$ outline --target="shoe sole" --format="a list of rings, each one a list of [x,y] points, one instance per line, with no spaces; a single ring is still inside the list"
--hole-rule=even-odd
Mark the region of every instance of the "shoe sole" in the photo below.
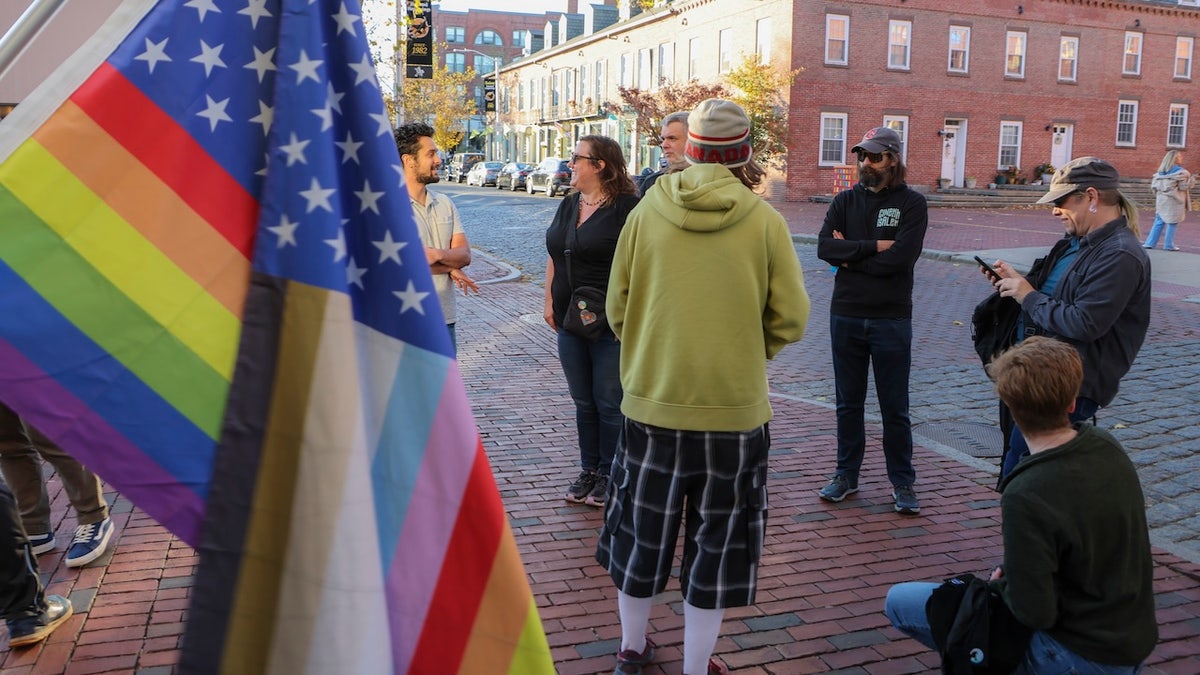
[[[903,515],[916,515],[920,513],[920,507],[911,507],[913,508],[896,506],[895,509],[896,512]]]
[[[31,546],[31,552],[35,555],[40,555],[56,549],[56,542],[53,538],[42,544],[35,546]]]
[[[601,508],[605,505],[605,501],[595,500],[589,496],[587,499],[583,500],[583,503],[589,506]]]
[[[858,488],[850,488],[839,496],[827,495],[822,492],[818,492],[820,498],[824,501],[833,503],[837,503],[843,501],[847,497],[858,492]]]
[[[587,497],[577,498],[569,494],[564,498],[568,502],[578,504],[582,504],[586,502]]]
[[[115,526],[110,525],[105,535],[95,549],[86,555],[78,558],[74,558],[66,557],[63,563],[69,568],[75,568],[84,566],[103,556],[108,549]]]
[[[71,607],[60,616],[43,627],[27,635],[10,639],[9,644],[9,648],[17,648],[34,645],[43,641],[59,626],[73,615],[73,607]]]

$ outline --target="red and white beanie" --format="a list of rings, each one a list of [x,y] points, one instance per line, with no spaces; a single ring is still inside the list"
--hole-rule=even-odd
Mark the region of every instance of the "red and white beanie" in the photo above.
[[[742,108],[731,101],[713,98],[703,101],[689,114],[687,140],[685,146],[685,155],[690,164],[719,163],[731,168],[746,165],[753,155],[750,139],[750,120]]]

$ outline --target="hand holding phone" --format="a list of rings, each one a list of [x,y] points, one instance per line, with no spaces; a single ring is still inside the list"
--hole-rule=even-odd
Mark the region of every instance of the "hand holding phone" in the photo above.
[[[993,281],[1000,281],[1001,277],[988,263],[978,256],[974,256],[974,259],[978,264],[988,275]]]

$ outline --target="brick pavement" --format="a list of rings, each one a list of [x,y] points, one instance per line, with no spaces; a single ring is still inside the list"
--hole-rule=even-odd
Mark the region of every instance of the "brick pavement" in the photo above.
[[[757,605],[728,613],[717,650],[736,673],[781,675],[792,673],[936,673],[935,656],[886,625],[881,600],[892,582],[988,571],[999,560],[998,498],[991,488],[994,475],[922,446],[915,451],[924,509],[921,516],[905,518],[893,514],[879,451],[868,452],[859,494],[840,505],[826,505],[814,497],[834,463],[834,420],[828,406],[805,398],[776,396],[770,480],[771,512]],[[531,283],[508,281],[486,285],[484,295],[463,301],[460,327],[460,362],[481,433],[516,534],[558,668],[563,675],[611,672],[619,631],[615,594],[609,581],[592,559],[600,512],[561,500],[577,463],[571,405],[557,362],[553,338],[540,320],[541,288]],[[117,526],[115,552],[91,567],[73,571],[62,565],[62,547],[75,525],[56,477],[50,480],[61,549],[39,558],[51,592],[70,595],[79,612],[43,646],[1,656],[0,673],[130,673],[158,675],[174,672],[195,559],[193,553],[118,495],[109,494]],[[1150,672],[1190,675],[1200,671],[1200,566],[1156,548],[1155,584],[1161,640],[1150,660]],[[682,607],[674,584],[652,612],[652,632],[663,649],[650,675],[681,673]],[[981,225],[987,236],[1027,241],[1038,220],[1008,213]],[[949,226],[944,233],[931,228],[931,247],[946,239],[973,242],[980,232],[955,233]],[[499,278],[504,270],[481,262],[471,269],[480,279]],[[800,227],[812,227],[812,217],[789,214]],[[796,205],[813,211],[818,225],[823,205]],[[1054,222],[1044,234],[1052,241],[1057,231]],[[962,216],[985,217],[975,210]]]

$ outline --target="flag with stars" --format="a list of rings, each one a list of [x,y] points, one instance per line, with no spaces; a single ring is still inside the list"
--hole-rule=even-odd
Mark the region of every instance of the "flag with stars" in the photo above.
[[[20,413],[201,554],[179,670],[200,673],[553,673],[553,666],[533,597],[470,410],[415,225],[356,0],[347,0],[126,0],[98,36],[0,127],[0,393]]]

